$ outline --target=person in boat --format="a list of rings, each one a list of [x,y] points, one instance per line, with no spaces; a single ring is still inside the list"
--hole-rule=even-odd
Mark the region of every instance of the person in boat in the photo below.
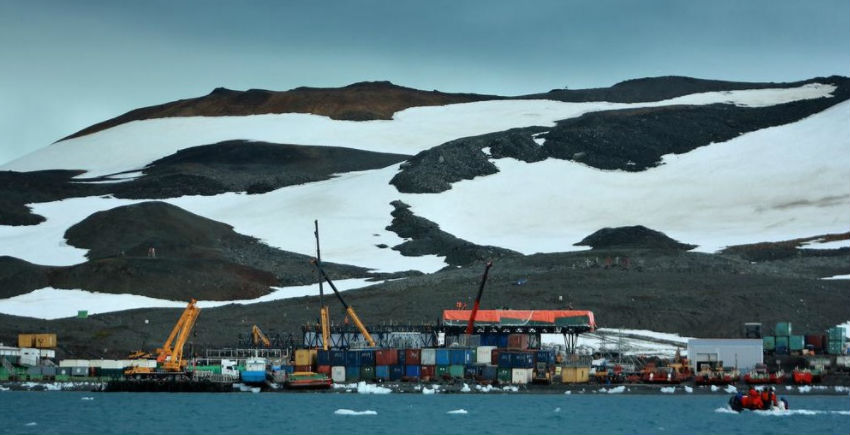
[[[749,394],[742,399],[742,404],[744,408],[753,409],[763,409],[763,402],[758,392],[754,388],[750,388]]]

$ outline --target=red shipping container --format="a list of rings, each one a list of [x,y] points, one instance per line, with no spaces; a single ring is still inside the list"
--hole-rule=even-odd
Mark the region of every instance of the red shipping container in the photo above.
[[[429,380],[433,380],[435,376],[436,366],[430,365],[422,365],[420,373],[420,379],[424,381]]]
[[[500,365],[499,364],[499,357],[500,349],[496,348],[498,349],[493,349],[491,352],[491,365],[496,366]]]
[[[294,367],[294,371],[297,372],[312,372],[312,366],[310,365],[295,365]]]
[[[508,348],[515,349],[524,350],[528,348],[528,334],[510,334],[508,337]]]
[[[405,365],[421,365],[421,349],[405,349]]]
[[[325,374],[328,376],[331,376],[331,366],[329,365],[318,365],[315,372]]]
[[[826,341],[824,339],[825,336],[821,335],[805,335],[805,345],[812,345],[816,351],[821,351],[824,349],[824,345]]]
[[[398,351],[395,349],[379,349],[375,351],[375,365],[377,366],[384,365],[389,366],[394,365],[398,365]]]

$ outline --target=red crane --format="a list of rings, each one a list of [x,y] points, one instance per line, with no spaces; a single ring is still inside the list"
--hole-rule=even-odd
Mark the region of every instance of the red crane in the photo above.
[[[472,333],[476,316],[479,306],[486,280],[487,280],[488,272],[492,265],[492,261],[488,261],[486,265],[484,273],[481,280],[477,295],[467,326],[465,333],[466,335],[470,335]]]

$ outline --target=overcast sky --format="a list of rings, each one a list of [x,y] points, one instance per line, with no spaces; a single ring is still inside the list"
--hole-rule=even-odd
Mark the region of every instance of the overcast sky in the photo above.
[[[679,0],[497,1],[493,0],[351,1],[84,1],[0,0],[0,165],[44,146],[85,127],[139,107],[208,94],[213,88],[285,90],[300,86],[336,87],[364,80],[389,80],[397,84],[429,90],[517,95],[559,88],[606,87],[623,80],[648,76],[675,75],[742,81],[793,81],[835,74],[850,76],[850,3],[846,0]]]

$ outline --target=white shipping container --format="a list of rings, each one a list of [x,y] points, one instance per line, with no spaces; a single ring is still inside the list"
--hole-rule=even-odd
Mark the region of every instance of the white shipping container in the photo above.
[[[850,368],[850,356],[841,355],[836,357],[836,366],[839,367]]]
[[[331,378],[334,383],[345,383],[346,379],[346,370],[345,366],[331,366]]]
[[[512,371],[512,384],[526,384],[532,382],[533,373],[533,369],[527,368],[513,368]]]
[[[420,364],[424,366],[427,365],[436,365],[436,349],[430,348],[423,348],[421,351],[421,355]]]
[[[41,358],[55,358],[55,350],[49,349],[39,349],[39,354]]]
[[[102,368],[102,365],[104,360],[89,360],[89,367]]]
[[[59,367],[89,367],[89,360],[67,359],[60,361]]]
[[[39,362],[39,358],[38,354],[25,354],[23,352],[19,358],[19,365],[24,366],[37,366]]]
[[[488,365],[492,363],[492,350],[496,348],[495,346],[478,346],[476,351],[477,353],[477,357],[476,364],[486,364]]]
[[[121,369],[125,368],[123,360],[101,360],[100,363],[100,367],[104,369]]]

